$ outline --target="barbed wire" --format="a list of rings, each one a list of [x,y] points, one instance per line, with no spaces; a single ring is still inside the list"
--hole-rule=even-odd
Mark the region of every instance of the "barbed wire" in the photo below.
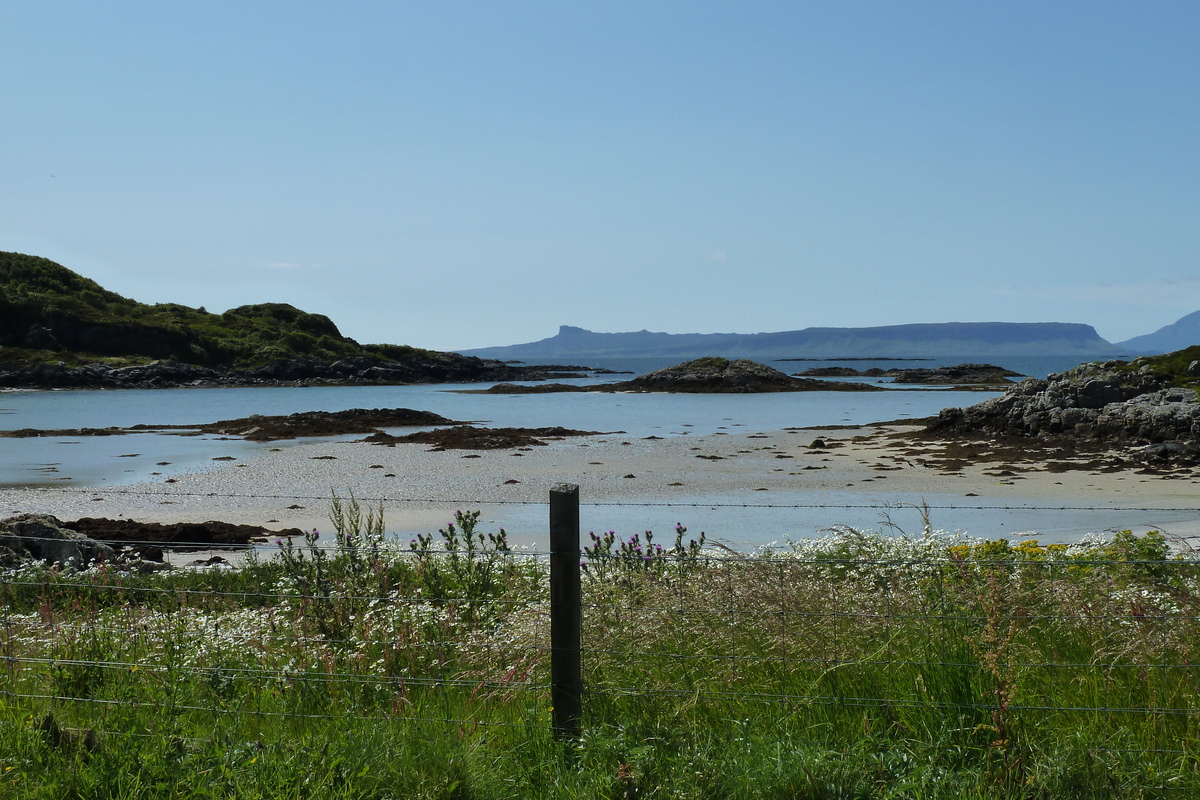
[[[185,667],[144,662],[94,661],[90,660],[0,656],[0,662],[11,665],[34,664],[56,667],[85,667],[124,671],[149,671],[183,675],[221,676],[234,679],[270,678],[280,680],[298,680],[316,683],[367,685],[396,685],[444,688],[497,689],[518,688],[532,690],[550,690],[550,682],[505,681],[423,677],[356,674],[331,674],[326,672],[297,671],[282,669],[259,669],[244,667]]]
[[[731,653],[689,653],[666,650],[623,650],[585,646],[580,649],[583,655],[616,657],[628,663],[658,659],[702,662],[715,661],[746,664],[769,663],[818,666],[849,665],[924,667],[980,668],[979,663],[936,660],[872,658],[866,661],[831,658],[808,658],[774,654],[742,655]],[[101,661],[67,658],[0,655],[0,663],[87,666],[102,668],[131,668],[208,675],[215,674],[284,675],[280,670],[254,669],[246,667],[179,667],[141,661],[133,662]],[[409,642],[382,639],[371,642],[397,651],[426,650],[500,651],[537,656],[551,652],[550,645],[529,645],[482,643],[463,640]],[[1181,670],[1200,671],[1200,664],[1157,662],[1060,662],[1009,660],[1013,668],[1052,670],[1094,670],[1098,671],[1131,670],[1162,671]],[[254,642],[277,642],[298,645],[363,645],[363,640],[300,636],[286,636],[255,633]],[[396,676],[373,675],[346,679],[350,682],[405,682],[416,685],[457,685],[454,680]],[[88,624],[88,633],[131,633],[130,629]],[[288,677],[333,679],[327,672],[309,673],[286,671]],[[39,627],[9,622],[10,627]],[[969,618],[955,617],[946,621],[968,621]],[[522,685],[550,687],[548,683]],[[480,683],[467,681],[461,684],[475,686]]]
[[[997,703],[973,703],[919,700],[899,698],[853,697],[834,693],[824,694],[771,693],[761,692],[719,692],[689,689],[672,689],[657,687],[652,692],[656,695],[703,700],[748,701],[761,703],[816,702],[835,702],[840,705],[853,707],[930,708],[941,710],[973,710],[996,711],[1002,707]],[[1186,717],[1200,717],[1200,707],[1187,709],[1154,707],[1091,706],[1063,706],[1007,704],[1003,707],[1007,711],[1096,713],[1117,713],[1149,716]],[[649,694],[646,688],[633,686],[606,687],[593,685],[587,688],[587,693],[599,695],[642,696]]]
[[[527,723],[504,723],[475,718],[439,718],[415,717],[394,713],[382,713],[371,716],[341,712],[334,714],[317,714],[296,712],[268,711],[242,708],[234,709],[217,706],[201,706],[182,704],[168,704],[157,708],[167,708],[173,711],[195,711],[204,713],[292,719],[351,721],[374,721],[433,722],[484,727],[509,727],[527,729],[533,727]],[[0,695],[13,699],[61,701],[111,706],[138,708],[147,705],[125,700],[52,694],[32,694],[0,690]]]
[[[955,553],[953,547],[970,548],[970,542],[959,545],[947,542],[945,554],[916,557],[841,556],[822,553],[807,554],[801,550],[780,554],[769,546],[766,552],[741,554],[724,549],[677,554],[664,547],[663,553],[650,555],[589,551],[585,546],[577,550],[584,579],[600,580],[591,572],[607,564],[648,573],[665,570],[661,577],[685,578],[689,569],[749,566],[770,566],[823,569],[865,567],[912,571],[917,567],[926,572],[951,568],[1000,568],[1013,571],[1064,573],[1082,568],[1127,569],[1134,567],[1158,567],[1190,572],[1200,567],[1200,554],[1189,552],[1166,558],[1095,557],[1066,551],[1025,558],[1001,555],[976,555],[971,552]],[[0,586],[44,586],[48,584],[137,593],[183,594],[270,599],[300,599],[321,595],[319,591],[297,593],[207,589],[196,586],[149,587],[106,581],[130,578],[135,572],[125,569],[123,563],[97,560],[85,569],[58,569],[44,562],[34,561],[0,570]],[[341,571],[337,576],[344,579],[369,572],[370,562],[381,557],[441,561],[486,562],[496,566],[537,565],[544,570],[553,551],[509,551],[448,549],[414,550],[401,547],[379,547],[373,555],[363,548],[359,555],[365,562],[361,571]],[[218,544],[197,546],[184,543],[186,551],[223,551],[249,549],[255,545]],[[194,581],[202,572],[163,570],[159,577],[168,581]],[[326,569],[334,559],[348,557],[335,546],[318,549]],[[362,601],[399,599],[398,595],[337,595],[340,599]],[[481,602],[479,597],[415,597],[419,600]],[[72,542],[56,537],[21,537],[27,541]],[[174,542],[134,542],[130,549],[143,545],[173,547]],[[34,580],[23,579],[30,569],[47,572]],[[315,568],[318,563],[310,553],[301,562]],[[232,565],[220,571],[235,575],[239,569]],[[280,580],[303,580],[295,575],[279,575]],[[283,564],[272,559],[255,562],[260,565]],[[327,584],[335,577],[325,576]]]

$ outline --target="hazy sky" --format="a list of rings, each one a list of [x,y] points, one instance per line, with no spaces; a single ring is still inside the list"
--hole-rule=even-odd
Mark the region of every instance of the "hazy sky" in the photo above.
[[[450,349],[517,343],[552,336],[563,322],[602,331],[746,332],[941,321],[1057,321],[1089,323],[1112,342],[1148,332],[1200,308],[1200,10],[1198,2],[988,1],[598,2],[159,2],[12,0],[0,8],[0,249],[48,256],[128,297],[221,309],[252,302],[281,301],[330,316],[354,338]]]

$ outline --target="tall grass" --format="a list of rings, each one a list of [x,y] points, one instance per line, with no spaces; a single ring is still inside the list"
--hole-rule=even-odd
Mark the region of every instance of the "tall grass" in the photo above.
[[[484,534],[476,512],[458,513],[452,525],[399,549],[383,535],[382,515],[351,500],[335,505],[335,532],[279,545],[277,557],[253,559],[240,569],[128,575],[101,565],[74,574],[35,566],[7,572],[0,587],[0,797],[162,797],[506,798],[519,797],[1200,797],[1197,769],[1197,561],[1173,554],[1162,536],[1127,534],[1074,547],[982,541],[927,532],[913,539],[847,530],[746,556],[706,547],[677,528],[673,547],[658,547],[649,536],[593,536],[584,556],[585,732],[578,742],[559,743],[550,735],[546,563],[510,549],[503,532]]]

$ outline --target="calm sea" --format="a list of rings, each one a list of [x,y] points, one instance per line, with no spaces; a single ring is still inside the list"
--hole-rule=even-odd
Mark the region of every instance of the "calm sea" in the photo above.
[[[911,387],[902,392],[858,393],[797,393],[750,395],[596,394],[492,395],[475,393],[489,384],[368,387],[290,387],[286,388],[20,391],[0,393],[0,430],[125,427],[140,424],[198,424],[259,414],[276,415],[315,410],[337,411],[352,408],[405,407],[431,411],[456,420],[475,421],[494,426],[537,427],[558,425],[570,428],[625,432],[633,436],[709,435],[722,426],[768,430],[829,424],[855,424],[934,415],[944,407],[969,405],[990,397],[991,393],[934,391]],[[216,453],[248,456],[268,445],[245,442],[144,433],[121,436],[0,439],[0,486],[58,485],[87,486],[145,481],[155,472],[165,475],[207,464]],[[858,369],[949,365],[970,361],[993,363],[1036,378],[1077,365],[1078,356],[1041,356],[986,359],[859,360],[767,363],[791,374],[816,366],[850,366]],[[598,359],[584,365],[641,374],[676,363],[669,359]],[[625,379],[625,375],[565,380],[577,384],[593,384]]]
[[[258,414],[275,415],[314,410],[338,411],[351,408],[408,407],[495,426],[536,427],[558,425],[571,428],[625,432],[632,436],[705,435],[722,428],[756,431],[834,424],[857,424],[934,415],[943,408],[978,403],[995,393],[939,391],[918,388],[876,393],[817,392],[750,395],[603,394],[491,395],[474,393],[488,384],[376,387],[333,387],[56,391],[17,391],[0,393],[0,429],[36,428],[41,429],[203,423]],[[121,436],[0,439],[0,486],[108,486],[153,480],[211,465],[214,455],[234,455],[243,460],[268,447],[286,447],[296,442],[260,444],[202,436],[188,437],[143,433]],[[858,369],[949,365],[970,361],[995,363],[1026,375],[1040,377],[1078,365],[1079,357],[1039,357],[860,361],[768,362],[789,374],[815,366],[851,366]],[[1140,525],[1140,519],[1116,519],[1110,510],[1101,525],[1076,516],[1047,518],[1032,511],[988,515],[988,528],[996,533],[1039,528],[1054,538],[1069,539],[1095,527]],[[705,515],[720,517],[726,529],[752,530],[765,524],[752,509],[711,509]],[[586,365],[642,373],[675,363],[661,359],[602,359]],[[981,512],[939,512],[939,528],[977,529]],[[638,525],[669,530],[680,510],[647,511],[639,510]],[[801,529],[829,524],[828,510],[796,510],[792,521]],[[877,527],[881,513],[873,508],[859,513],[839,512],[838,522]],[[855,495],[821,498],[822,503],[854,504],[895,501]],[[511,515],[532,514],[529,524],[537,526],[544,509],[512,510]],[[569,380],[573,383],[600,383],[623,379],[621,375]],[[770,540],[769,532],[758,531],[751,540]],[[930,499],[964,504],[962,497]],[[518,528],[526,521],[514,518],[509,524]],[[700,503],[717,499],[693,498]]]

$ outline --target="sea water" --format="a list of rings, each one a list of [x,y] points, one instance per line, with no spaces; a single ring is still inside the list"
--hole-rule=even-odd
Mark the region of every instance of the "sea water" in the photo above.
[[[137,424],[199,424],[254,415],[279,415],[305,411],[408,407],[496,427],[562,427],[645,436],[668,437],[779,430],[790,427],[860,424],[935,416],[942,408],[974,404],[998,393],[907,387],[901,391],[744,394],[573,393],[502,395],[480,393],[491,384],[210,389],[12,391],[0,393],[0,430],[125,427]],[[889,517],[907,530],[919,529],[919,516],[910,506],[924,501],[936,506],[936,523],[943,529],[986,530],[998,535],[1034,530],[1065,541],[1092,530],[1160,525],[1191,516],[1114,510],[1049,514],[1027,504],[1006,512],[976,507],[989,504],[957,495],[911,497],[855,492],[842,497],[772,496],[771,506],[794,505],[791,509],[761,509],[761,498],[679,498],[685,505],[620,510],[584,506],[584,530],[622,526],[668,532],[676,522],[702,518],[709,527],[740,534],[727,540],[760,544],[790,532],[802,537],[835,523],[878,528]],[[163,433],[141,433],[116,436],[0,439],[0,486],[96,487],[162,480],[173,474],[209,466],[216,455],[247,459],[270,447],[285,447],[315,439],[257,443],[210,435],[182,436]],[[768,362],[790,374],[815,366],[849,366],[857,369],[938,366],[974,361],[998,364],[1036,378],[1077,365],[1076,356],[1001,358],[854,361]],[[513,530],[544,527],[544,508],[514,507],[503,509],[503,521]],[[600,359],[586,365],[642,373],[675,363],[668,359]],[[597,376],[562,380],[580,385],[620,381],[626,376]],[[889,379],[857,379],[885,383]]]
[[[913,419],[937,414],[941,408],[976,403],[993,393],[907,390],[902,392],[818,392],[751,394],[569,393],[502,395],[479,393],[488,384],[355,387],[300,387],[12,392],[0,395],[0,429],[60,429],[126,427],[138,424],[199,424],[254,415],[281,415],[304,411],[404,407],[433,412],[453,420],[477,422],[492,427],[561,427],[637,436],[699,436],[718,432],[751,432],[823,425],[858,425],[882,420]],[[72,486],[141,482],[157,472],[166,475],[202,464],[219,455],[249,456],[268,447],[282,447],[311,439],[264,443],[243,442],[216,435],[182,437],[175,433],[139,433],[115,436],[57,436],[0,440],[0,486],[61,485],[69,479]]]
[[[852,425],[936,415],[942,408],[975,404],[995,393],[951,391],[920,386],[894,386],[904,391],[745,394],[573,393],[498,395],[480,393],[491,384],[446,385],[22,391],[0,393],[0,431],[28,428],[41,430],[200,424],[255,415],[280,415],[306,411],[404,407],[433,412],[453,420],[477,422],[495,427],[561,427],[642,436],[706,435],[719,431],[762,431],[825,425]],[[224,437],[144,433],[119,436],[0,439],[0,486],[60,485],[85,486],[138,482],[207,464],[214,456],[233,454],[242,459],[266,447],[284,447],[297,442],[262,444],[229,440]],[[930,367],[990,359],[926,359],[783,361],[767,362],[782,371],[793,373],[812,367],[850,366],[856,369]],[[1037,356],[989,360],[1016,372],[1037,378],[1078,364],[1077,356]],[[586,366],[641,374],[676,363],[662,357],[590,360]],[[623,380],[625,375],[560,380],[572,384],[597,384]],[[861,383],[890,384],[890,379],[858,379]]]

